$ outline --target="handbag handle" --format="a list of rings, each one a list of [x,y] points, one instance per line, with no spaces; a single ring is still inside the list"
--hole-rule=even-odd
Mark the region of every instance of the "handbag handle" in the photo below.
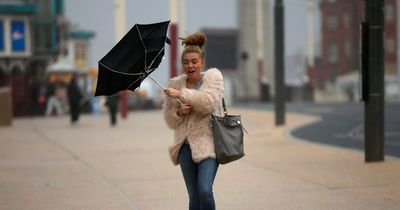
[[[228,114],[225,103],[224,98],[223,96],[222,100],[222,104],[224,112],[224,115],[227,116]],[[237,122],[242,129],[248,134],[248,132],[244,127],[240,121],[237,121]]]
[[[227,115],[228,114],[227,111],[224,99],[224,96],[222,99],[222,104],[224,112],[224,115]]]

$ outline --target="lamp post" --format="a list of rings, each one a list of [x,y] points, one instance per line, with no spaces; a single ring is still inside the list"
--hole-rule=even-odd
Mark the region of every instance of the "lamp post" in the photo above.
[[[170,52],[170,78],[177,76],[177,55],[178,43],[177,45],[178,37],[178,33],[177,14],[177,0],[170,0],[169,3],[169,13],[171,22],[170,23],[170,37],[171,41]]]
[[[285,92],[284,73],[284,11],[283,0],[276,0],[274,9],[275,13],[274,25],[275,31],[274,37],[275,41],[275,125],[279,126],[285,124],[285,100],[286,96]]]
[[[365,0],[365,23],[364,25],[366,34],[363,38],[365,52],[363,72],[365,70],[365,81],[366,85],[365,92],[365,130],[365,162],[375,162],[384,160],[384,50],[383,43],[384,12],[383,14],[384,1],[369,0]]]
[[[123,37],[126,31],[126,25],[125,4],[125,0],[114,0],[115,16],[115,35],[116,43]],[[127,118],[128,110],[128,93],[124,90],[120,95],[120,113],[122,117],[123,118]]]

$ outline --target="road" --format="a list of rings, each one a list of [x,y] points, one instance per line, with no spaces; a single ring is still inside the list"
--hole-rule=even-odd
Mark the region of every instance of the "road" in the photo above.
[[[355,102],[353,103],[322,103],[318,104],[314,103],[287,103],[286,108],[287,112],[292,112],[309,114],[320,117],[320,121],[300,127],[290,133],[295,137],[314,142],[348,148],[364,151],[364,103],[360,102]],[[400,102],[386,102],[385,107],[385,154],[391,156],[400,157]],[[240,105],[243,106],[253,108],[274,110],[273,104],[269,103],[270,104],[252,104]]]

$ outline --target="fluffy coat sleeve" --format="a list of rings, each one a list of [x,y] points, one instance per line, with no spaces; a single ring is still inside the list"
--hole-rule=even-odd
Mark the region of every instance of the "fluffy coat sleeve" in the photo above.
[[[178,116],[177,112],[179,107],[180,107],[180,103],[175,99],[176,98],[166,97],[163,105],[164,115],[164,119],[168,127],[172,129],[176,129],[182,122],[184,118],[183,116]],[[170,80],[168,87],[173,87],[171,88],[179,89],[183,84],[182,85],[182,81],[185,77],[179,76]]]
[[[184,117],[180,116],[178,116],[177,112],[179,106],[175,104],[177,100],[173,98],[167,97],[166,97],[164,105],[164,119],[168,127],[172,129],[176,129],[182,122]]]

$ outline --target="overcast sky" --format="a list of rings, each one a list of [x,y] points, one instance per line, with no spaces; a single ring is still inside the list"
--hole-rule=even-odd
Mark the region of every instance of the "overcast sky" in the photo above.
[[[97,62],[115,45],[113,0],[65,0],[65,14],[68,20],[73,24],[77,24],[81,29],[95,31],[95,37],[91,42],[92,46],[90,50],[91,54],[90,59],[91,66],[97,66]],[[236,0],[209,0],[193,1],[187,0],[187,23],[186,32],[189,34],[200,30],[204,27],[212,27],[237,28],[237,15]],[[291,55],[300,52],[304,52],[304,45],[306,41],[306,0],[284,0],[285,12],[285,51],[286,55]],[[169,20],[169,0],[126,0],[127,31],[136,23],[148,23]],[[164,77],[165,72],[156,73],[155,71],[155,77]],[[167,62],[162,62],[159,68],[168,68]],[[319,31],[318,26],[314,30]]]

